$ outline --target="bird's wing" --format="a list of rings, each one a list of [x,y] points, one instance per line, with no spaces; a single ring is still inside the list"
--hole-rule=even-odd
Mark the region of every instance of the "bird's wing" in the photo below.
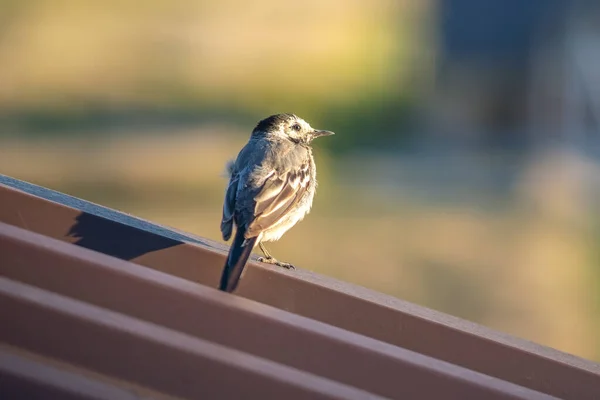
[[[223,211],[221,225],[221,230],[223,238],[226,242],[231,237],[233,225],[233,219],[235,207],[237,191],[238,189],[239,176],[235,175],[232,175],[229,182],[226,192],[223,207]]]
[[[291,210],[296,206],[308,189],[310,182],[310,172],[308,162],[302,164],[297,168],[290,168],[280,172],[274,171],[267,176],[261,188],[254,198],[255,205],[254,212],[254,217],[246,232],[246,238],[257,236],[262,232],[272,227],[282,220],[287,214]]]

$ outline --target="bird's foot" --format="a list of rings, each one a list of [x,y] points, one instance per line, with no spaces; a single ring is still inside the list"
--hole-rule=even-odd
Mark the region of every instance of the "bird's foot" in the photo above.
[[[291,270],[295,270],[295,266],[289,263],[283,262],[281,262],[272,257],[258,257],[258,261],[261,262],[279,266],[280,267]]]

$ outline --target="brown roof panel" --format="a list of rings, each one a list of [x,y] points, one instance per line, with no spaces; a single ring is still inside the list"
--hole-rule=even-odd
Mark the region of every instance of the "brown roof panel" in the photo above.
[[[0,320],[11,322],[0,327],[0,341],[49,357],[55,358],[166,393],[192,399],[207,398],[347,399],[376,399],[381,397],[327,379],[200,339],[144,321],[133,318],[31,286],[0,277]]]
[[[463,368],[455,371],[475,371],[561,398],[594,399],[600,391],[600,368],[598,364],[397,299],[302,270],[288,271],[251,262],[235,297],[215,291],[224,259],[225,249],[223,245],[164,227],[53,191],[0,175],[0,221],[39,234],[37,247],[31,243],[33,237],[5,230],[4,243],[11,243],[15,252],[27,255],[26,247],[32,252],[27,268],[18,279],[92,303],[205,338],[288,365],[294,365],[319,374],[323,371],[327,353],[341,365],[347,363],[359,348],[370,356],[364,358],[380,368],[385,360],[373,348],[356,346],[345,352],[343,340],[360,334],[423,355],[442,360]],[[84,282],[83,274],[73,272],[78,264],[105,285],[116,284],[123,299],[121,305],[104,300],[107,289],[87,285],[78,292],[58,279],[34,279],[42,270],[35,266],[35,254],[53,263],[52,271],[59,271],[65,282]],[[98,260],[74,246],[62,246],[62,250],[44,253],[43,247],[50,249],[61,247],[50,237],[168,274],[159,284],[148,278],[154,272],[140,267],[141,276],[131,276],[132,267],[122,267],[119,272],[98,266]],[[259,336],[264,332],[283,344],[282,334],[291,334],[295,339],[310,343],[324,355],[320,362],[309,349],[304,349],[304,360],[300,351],[281,354],[268,350],[269,341]],[[214,324],[211,329],[202,330],[200,323],[162,315],[170,310],[161,303],[176,304],[191,317],[194,306],[222,325]],[[335,341],[320,330],[301,329],[300,316],[337,327],[340,340]],[[242,330],[246,327],[257,337],[250,345],[225,333],[218,340],[219,332],[229,332],[225,327],[228,323],[231,328]],[[135,286],[158,311],[150,313],[141,302],[125,296],[130,285]],[[352,370],[342,367],[328,375],[333,379],[350,382]],[[367,377],[352,383],[365,388],[379,379],[385,383],[385,371],[381,376]],[[196,294],[178,277],[210,287],[197,287]],[[285,313],[248,301],[243,297],[290,312]],[[378,393],[388,393],[385,384]],[[399,369],[399,358],[394,366]]]
[[[216,343],[240,350],[390,398],[402,398],[419,394],[429,397],[443,395],[457,398],[477,394],[486,398],[536,398],[544,396],[518,386],[351,332],[249,300],[243,299],[169,275],[39,235],[5,224],[0,224],[0,252],[15,261],[0,266],[0,272],[3,276],[151,322]]]
[[[142,399],[169,400],[176,400],[180,399],[137,386],[138,387],[88,371],[12,347],[0,344],[0,394],[2,399],[26,399],[105,400],[138,400]]]

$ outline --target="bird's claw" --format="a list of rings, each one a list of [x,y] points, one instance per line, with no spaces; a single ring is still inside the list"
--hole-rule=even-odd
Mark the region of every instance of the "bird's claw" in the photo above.
[[[264,257],[258,257],[258,261],[261,262],[279,266],[280,267],[290,270],[295,270],[295,266],[289,263],[283,262],[281,262],[272,257],[268,258]]]
[[[282,262],[278,262],[274,265],[277,265],[283,268],[290,270],[294,270],[296,269],[294,265],[289,263]]]

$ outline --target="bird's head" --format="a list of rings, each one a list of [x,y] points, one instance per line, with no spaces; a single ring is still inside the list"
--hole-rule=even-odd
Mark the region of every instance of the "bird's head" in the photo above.
[[[308,144],[314,139],[318,137],[333,135],[334,133],[330,131],[321,130],[317,130],[311,127],[307,122],[293,114],[276,114],[264,119],[260,121],[254,129],[252,135],[257,136],[263,135],[277,137],[289,140],[295,143]]]

